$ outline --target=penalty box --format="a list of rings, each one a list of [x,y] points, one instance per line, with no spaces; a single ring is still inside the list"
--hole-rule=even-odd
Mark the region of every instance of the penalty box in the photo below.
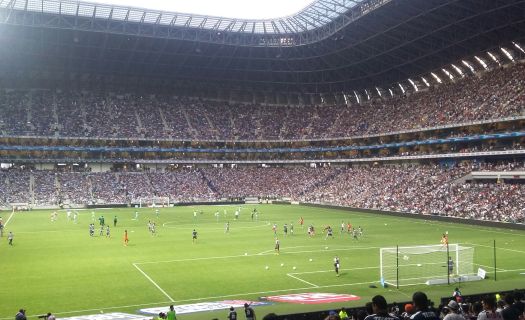
[[[239,294],[256,291],[290,290],[311,287],[333,287],[366,283],[377,282],[379,266],[340,269],[340,277],[335,277],[334,269],[316,270],[311,268],[319,268],[319,264],[313,263],[296,255],[276,255],[272,254],[267,254],[224,256],[155,261],[133,263],[148,281],[166,295],[177,300],[181,298],[184,299]],[[326,265],[332,265],[327,261]]]

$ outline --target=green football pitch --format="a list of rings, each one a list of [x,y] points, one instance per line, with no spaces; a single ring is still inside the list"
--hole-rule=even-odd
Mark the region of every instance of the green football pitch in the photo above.
[[[158,218],[153,208],[129,209],[95,209],[96,220],[102,214],[111,227],[111,237],[99,236],[99,223],[95,221],[95,236],[90,238],[88,225],[92,222],[92,210],[79,210],[78,223],[67,220],[65,211],[59,211],[57,222],[50,221],[51,211],[38,211],[0,214],[7,225],[5,229],[14,233],[14,246],[7,246],[6,231],[0,245],[0,319],[12,319],[19,308],[26,308],[29,318],[50,311],[61,317],[116,312],[136,313],[142,308],[239,299],[256,300],[264,296],[312,292],[353,294],[362,298],[357,301],[316,305],[279,303],[254,308],[259,317],[269,312],[292,313],[315,310],[337,309],[342,306],[361,306],[377,294],[383,294],[389,302],[409,301],[413,292],[423,290],[435,301],[444,296],[450,296],[456,284],[431,286],[421,285],[382,288],[379,283],[379,248],[398,245],[407,246],[439,244],[442,233],[448,230],[450,242],[475,247],[474,263],[488,271],[487,280],[460,284],[463,295],[525,287],[525,232],[511,230],[379,215],[292,205],[242,205],[239,220],[234,219],[234,212],[239,206],[208,206],[161,208]],[[226,310],[180,315],[180,319],[201,319],[226,318]],[[339,230],[342,221],[363,227],[364,235],[357,240]],[[281,242],[281,254],[274,253],[275,238],[272,229],[274,222],[278,227],[278,236]],[[341,275],[336,278],[332,261],[337,254],[341,260]],[[328,224],[334,228],[334,237],[326,240],[321,230]],[[294,235],[283,236],[284,223],[294,224]],[[149,220],[157,222],[156,236],[152,236],[146,227]],[[497,281],[494,281],[493,243],[496,239]],[[317,235],[309,238],[306,227],[311,224],[316,227]],[[124,229],[129,231],[129,246],[123,246]],[[255,206],[259,213],[257,221],[251,219],[251,212]],[[192,243],[192,229],[198,232],[198,242]],[[229,233],[224,232],[227,220],[231,223]],[[117,215],[118,225],[113,228],[113,219]],[[304,218],[304,229],[299,224],[300,216]],[[135,209],[140,215],[135,220]],[[220,211],[218,220],[214,213]]]

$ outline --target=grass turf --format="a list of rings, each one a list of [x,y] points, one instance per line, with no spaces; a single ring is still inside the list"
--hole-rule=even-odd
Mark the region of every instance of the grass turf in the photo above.
[[[475,264],[493,266],[493,239],[497,240],[498,281],[494,281],[492,269],[487,269],[489,280],[461,284],[463,294],[467,294],[525,287],[525,232],[519,231],[412,219],[290,205],[257,205],[259,221],[250,220],[252,205],[243,205],[239,220],[235,220],[233,213],[238,206],[210,206],[161,208],[159,218],[151,208],[138,209],[140,218],[134,221],[135,209],[117,209],[95,210],[96,218],[103,215],[111,227],[112,238],[100,237],[97,219],[94,237],[89,236],[88,224],[92,222],[90,210],[80,210],[78,224],[67,220],[65,211],[60,211],[57,222],[51,222],[49,210],[15,213],[8,222],[5,232],[12,230],[15,235],[13,247],[7,246],[6,233],[0,244],[0,268],[2,276],[0,295],[0,319],[11,319],[19,308],[25,308],[30,317],[50,311],[61,317],[119,311],[135,313],[141,308],[176,304],[220,301],[230,299],[257,299],[264,296],[291,293],[317,292],[354,294],[362,297],[360,301],[320,305],[276,304],[254,308],[259,317],[269,312],[290,313],[364,305],[373,295],[383,294],[388,302],[409,300],[414,291],[423,290],[434,300],[451,294],[456,284],[433,286],[418,285],[396,288],[380,288],[379,283],[379,248],[387,246],[439,244],[442,233],[449,230],[450,243],[468,244],[475,247]],[[338,231],[342,220],[364,228],[364,236],[357,241]],[[181,315],[179,319],[206,319],[226,317],[226,310]],[[278,235],[281,242],[281,255],[274,254],[274,236],[271,226],[274,222],[278,225]],[[335,254],[341,258],[341,276],[336,278],[332,265]],[[334,238],[326,240],[321,231],[326,224],[334,227]],[[147,228],[148,219],[157,222],[157,235],[152,237]],[[283,236],[283,223],[294,224],[294,235]],[[310,224],[316,226],[317,235],[311,239],[306,235],[306,225]],[[122,244],[124,229],[129,231],[130,242],[127,247]],[[199,232],[197,243],[193,244],[191,234],[193,228]],[[225,221],[231,222],[230,233],[225,233]],[[11,214],[4,211],[1,215],[5,223]],[[113,216],[118,216],[118,226],[113,228]],[[298,220],[302,215],[305,226],[302,230]],[[219,222],[213,214],[217,209],[220,213]],[[195,210],[204,212],[194,217]],[[373,283],[379,288],[368,288]]]

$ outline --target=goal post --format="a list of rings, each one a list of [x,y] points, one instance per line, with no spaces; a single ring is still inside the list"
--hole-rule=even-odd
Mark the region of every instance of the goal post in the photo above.
[[[170,198],[168,197],[156,196],[153,196],[149,197],[144,197],[139,199],[138,204],[140,208],[147,207],[154,207],[152,208],[159,207],[169,207],[170,205]]]
[[[383,286],[388,285],[397,287],[401,286],[419,284],[445,284],[451,282],[475,280],[467,278],[475,275],[473,259],[474,259],[474,248],[457,244],[449,244],[448,247],[443,245],[428,245],[396,247],[380,248],[380,279]],[[449,269],[449,256],[453,260]]]

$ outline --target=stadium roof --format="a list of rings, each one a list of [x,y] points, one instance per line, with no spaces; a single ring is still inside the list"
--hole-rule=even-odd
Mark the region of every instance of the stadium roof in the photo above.
[[[178,0],[174,1],[158,0],[88,0],[91,2],[126,7],[144,8],[162,11],[175,12],[181,12],[200,15],[224,17],[243,19],[273,19],[292,15],[300,11],[316,0],[288,0],[284,1],[280,0],[253,0],[249,1],[243,0]]]
[[[89,18],[108,21],[150,24],[160,26],[208,29],[223,32],[234,32],[262,34],[289,34],[311,30],[324,26],[365,0],[318,0],[314,1],[294,14],[287,16],[270,19],[254,19],[230,18],[188,13],[173,12],[100,3],[80,2],[72,0],[0,0],[0,8],[11,10],[23,11],[30,13],[52,14],[64,17]],[[391,0],[382,0],[386,2]]]
[[[420,75],[465,58],[525,38],[525,0],[318,0],[295,15],[278,20],[245,20],[184,14],[72,2],[68,0],[0,0],[0,79],[13,84],[13,79],[43,81],[62,81],[67,84],[79,80],[95,83],[126,82],[138,87],[169,87],[175,84],[202,91],[218,88],[245,91],[323,93],[343,92],[388,85]]]

